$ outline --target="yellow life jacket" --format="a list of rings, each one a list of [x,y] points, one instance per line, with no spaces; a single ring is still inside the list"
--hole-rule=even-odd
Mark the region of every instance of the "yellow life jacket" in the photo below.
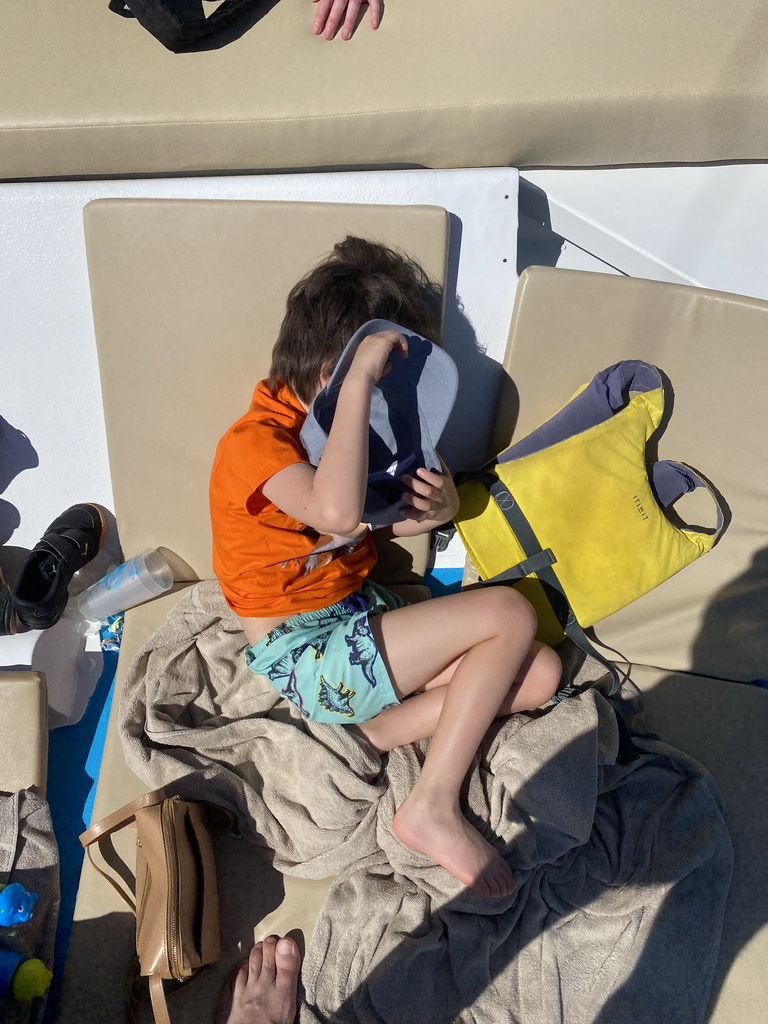
[[[686,464],[668,461],[646,464],[646,444],[662,422],[665,400],[659,369],[638,360],[625,360],[597,374],[554,417],[497,456],[479,472],[467,474],[458,489],[461,504],[454,523],[480,576],[488,583],[513,581],[535,607],[539,621],[538,640],[555,645],[567,633],[583,648],[587,642],[582,631],[651,590],[713,547],[724,525],[722,509],[710,485]],[[706,487],[717,505],[717,525],[710,530],[675,526],[665,512],[680,496],[699,487]],[[589,644],[589,652],[604,661]]]

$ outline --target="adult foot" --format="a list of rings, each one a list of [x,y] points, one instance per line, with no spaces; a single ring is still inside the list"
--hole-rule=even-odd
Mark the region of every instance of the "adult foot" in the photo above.
[[[296,1016],[298,976],[301,962],[298,947],[292,939],[269,936],[263,941],[255,944],[247,957],[243,959],[231,973],[224,987],[216,1024],[292,1024]]]
[[[485,897],[499,897],[511,894],[515,888],[514,877],[509,867],[499,854],[469,823],[457,808],[444,809],[411,794],[398,809],[393,820],[393,830],[403,844],[426,855],[463,883]]]

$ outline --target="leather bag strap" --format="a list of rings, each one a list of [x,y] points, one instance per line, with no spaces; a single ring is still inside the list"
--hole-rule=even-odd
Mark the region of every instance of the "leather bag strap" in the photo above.
[[[114,878],[98,866],[92,855],[92,847],[89,845],[86,849],[87,854],[91,864],[96,871],[106,880],[135,916],[136,908],[135,901],[131,899],[114,879]],[[102,841],[96,840],[98,846],[102,849]]]
[[[135,892],[135,878],[128,867],[119,856],[112,843],[110,836],[115,832],[133,823],[137,812],[143,808],[159,804],[165,797],[165,790],[159,789],[145,794],[97,822],[80,835],[79,839],[87,854],[91,865],[110,885],[135,916],[136,910],[135,901],[116,880],[99,866],[93,856],[92,847],[96,845],[105,861],[124,882],[126,887],[131,893]]]
[[[156,1024],[171,1024],[164,990],[162,978],[157,974],[149,975],[149,986],[151,1002],[154,1016]]]
[[[86,848],[102,836],[106,836],[111,834],[135,820],[136,812],[146,807],[153,806],[160,803],[167,797],[164,789],[159,789],[147,793],[114,812],[97,822],[79,836],[82,846]]]

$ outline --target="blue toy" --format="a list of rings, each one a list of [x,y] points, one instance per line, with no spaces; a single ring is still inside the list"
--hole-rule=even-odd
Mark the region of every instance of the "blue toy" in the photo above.
[[[38,894],[27,891],[20,883],[13,883],[0,890],[0,927],[10,927],[19,923],[27,922],[31,916],[38,898]]]

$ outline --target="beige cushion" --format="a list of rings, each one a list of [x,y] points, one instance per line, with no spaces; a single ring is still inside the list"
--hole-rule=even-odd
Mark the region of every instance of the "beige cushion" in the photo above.
[[[734,848],[734,872],[726,909],[720,955],[712,996],[710,1024],[743,1024],[748,1021],[764,1020],[768,999],[768,976],[764,968],[768,957],[768,853],[766,847],[766,823],[768,819],[768,744],[768,691],[709,678],[633,666],[632,677],[643,693],[648,726],[665,741],[691,755],[712,773],[726,803],[726,817]]]
[[[434,280],[444,281],[448,223],[446,211],[433,207],[340,206],[336,204],[198,201],[105,200],[88,204],[84,217],[115,507],[123,551],[129,555],[148,546],[166,545],[188,565],[176,568],[176,579],[212,578],[208,487],[215,446],[225,430],[247,410],[255,384],[268,373],[271,352],[290,287],[346,233],[362,234],[413,252]],[[427,561],[424,537],[402,545],[398,554],[400,583],[422,574]]]
[[[93,203],[86,210],[86,233],[116,514],[125,553],[160,544],[172,557],[177,580],[211,577],[207,488],[214,448],[221,433],[247,408],[255,382],[267,372],[270,353],[289,287],[342,236],[351,231],[397,245],[412,253],[438,282],[445,279],[448,221],[443,209],[234,202],[156,202],[113,201]],[[174,1022],[209,1020],[226,972],[256,937],[296,930],[308,940],[329,883],[280,876],[249,844],[222,837],[215,842],[224,927],[222,961],[174,1000]],[[85,860],[81,878],[58,1021],[76,1023],[122,1019],[133,938],[133,920],[115,893]],[[117,709],[129,664],[185,588],[179,583],[175,592],[128,612],[92,818],[97,820],[141,794],[147,787],[125,766],[117,724]],[[393,546],[376,576],[382,581],[408,583],[422,576],[426,563],[426,537],[406,546]],[[130,832],[114,843],[130,865],[133,861]]]
[[[47,773],[48,735],[48,708],[45,676],[41,672],[2,669],[0,675],[0,791],[11,792],[32,788],[45,797]]]
[[[674,389],[674,411],[659,444],[659,457],[690,463],[714,483],[731,509],[732,523],[715,549],[641,599],[597,625],[598,636],[633,662],[742,681],[765,677],[768,664],[768,562],[768,434],[760,388],[768,373],[768,302],[671,284],[573,271],[532,268],[521,277],[504,365],[508,375],[499,408],[492,451],[506,447],[513,432],[519,438],[557,411],[576,389],[600,370],[624,358],[639,358],[653,363],[668,375]],[[702,512],[705,526],[715,522],[710,509],[697,507],[692,516]],[[685,516],[686,498],[676,506]]]
[[[141,27],[108,11],[107,0],[54,3],[6,0],[3,5],[3,58],[0,62],[0,178],[182,172],[382,166],[573,166],[768,158],[768,136],[764,130],[768,90],[768,27],[762,0],[739,0],[703,6],[696,0],[609,5],[593,0],[578,3],[439,0],[387,4],[381,28],[374,34],[364,22],[352,41],[328,43],[311,35],[311,0],[282,0],[245,36],[220,50],[174,56]]]

